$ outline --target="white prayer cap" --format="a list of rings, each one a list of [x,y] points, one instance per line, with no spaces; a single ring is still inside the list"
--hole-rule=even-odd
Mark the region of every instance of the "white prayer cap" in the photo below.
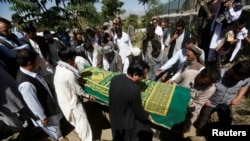
[[[104,21],[103,26],[109,26],[109,22],[105,22]]]
[[[131,54],[134,56],[139,56],[141,52],[140,48],[136,47],[133,47],[131,51]]]

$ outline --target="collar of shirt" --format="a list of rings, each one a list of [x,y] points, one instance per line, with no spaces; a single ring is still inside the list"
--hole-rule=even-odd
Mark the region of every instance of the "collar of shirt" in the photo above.
[[[29,71],[21,67],[20,66],[20,71],[34,78],[36,78],[38,74],[34,72]]]

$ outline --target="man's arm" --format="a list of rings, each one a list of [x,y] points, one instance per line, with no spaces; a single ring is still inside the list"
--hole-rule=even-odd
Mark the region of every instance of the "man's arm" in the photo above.
[[[231,1],[226,2],[228,3],[227,8],[229,8],[228,12],[229,14],[229,18],[233,21],[237,20],[237,18],[238,20],[242,12],[242,8],[239,10],[235,11],[233,7],[233,2]]]
[[[249,86],[244,86],[242,87],[241,87],[238,93],[234,99],[232,100],[230,104],[235,105],[239,103],[243,96],[247,93]]]
[[[4,55],[10,58],[15,58],[17,53],[15,52],[17,51],[11,50],[5,46],[1,44],[0,45],[0,54],[3,55]]]
[[[123,67],[122,60],[120,55],[118,55],[118,57],[116,59],[117,62],[116,63],[117,67],[116,65],[117,69],[117,72],[123,72]]]
[[[25,102],[34,115],[38,117],[41,120],[47,119],[47,117],[44,112],[44,110],[37,97],[37,93],[36,89],[34,85],[28,82],[24,82],[19,85],[18,89],[22,96]]]
[[[85,92],[82,87],[82,86],[79,85],[78,81],[73,73],[68,75],[69,79],[68,78],[68,83],[70,86],[73,92],[74,90],[75,94],[80,95],[78,96],[83,96],[87,98],[88,98],[91,96]]]
[[[172,58],[171,58],[158,70],[157,70],[156,74],[157,76],[162,72],[167,70],[173,66],[173,65],[177,63],[179,59],[182,52],[182,49],[180,50],[174,54]]]

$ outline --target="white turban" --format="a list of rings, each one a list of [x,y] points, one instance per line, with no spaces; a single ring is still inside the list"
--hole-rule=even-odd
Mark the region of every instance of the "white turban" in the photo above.
[[[134,47],[133,49],[132,47],[131,54],[134,56],[139,56],[141,52],[140,48],[136,47]]]

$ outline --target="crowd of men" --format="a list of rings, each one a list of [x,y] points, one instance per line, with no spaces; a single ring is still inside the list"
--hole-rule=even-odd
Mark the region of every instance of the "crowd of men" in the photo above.
[[[127,141],[152,140],[153,136],[163,132],[158,128],[154,133],[150,126],[151,116],[142,108],[139,88],[135,83],[144,79],[177,85],[190,89],[191,99],[189,106],[191,116],[186,119],[183,130],[179,132],[185,136],[197,136],[188,134],[192,127],[201,132],[208,125],[208,121],[212,113],[216,111],[220,117],[217,125],[230,126],[232,122],[232,106],[238,104],[248,90],[250,83],[250,60],[239,61],[237,57],[243,42],[250,43],[247,26],[248,19],[242,14],[243,6],[239,0],[211,0],[208,2],[200,1],[200,8],[198,15],[201,19],[200,29],[196,38],[186,29],[186,21],[180,18],[175,24],[174,30],[168,30],[166,20],[153,16],[146,28],[146,34],[140,41],[141,46],[137,47],[133,46],[137,39],[134,25],[132,20],[126,32],[120,18],[116,19],[111,22],[106,21],[100,28],[90,28],[83,30],[61,31],[53,34],[49,31],[43,31],[43,36],[37,36],[37,28],[31,25],[18,32],[11,32],[11,22],[4,18],[0,18],[0,88],[1,92],[0,99],[0,127],[6,126],[14,132],[20,132],[35,128],[40,128],[54,140],[63,141],[67,140],[61,132],[59,120],[64,117],[75,129],[81,139],[85,141],[99,140],[101,136],[95,134],[93,127],[96,126],[95,122],[99,123],[97,118],[90,119],[82,101],[94,102],[95,98],[88,94],[78,82],[81,77],[80,72],[86,65],[114,72],[121,72],[119,76],[113,78],[110,85],[109,113],[110,121],[106,120],[111,128],[114,141]],[[98,111],[103,112],[102,106],[97,105],[90,111]],[[232,64],[225,68],[225,64]]]

